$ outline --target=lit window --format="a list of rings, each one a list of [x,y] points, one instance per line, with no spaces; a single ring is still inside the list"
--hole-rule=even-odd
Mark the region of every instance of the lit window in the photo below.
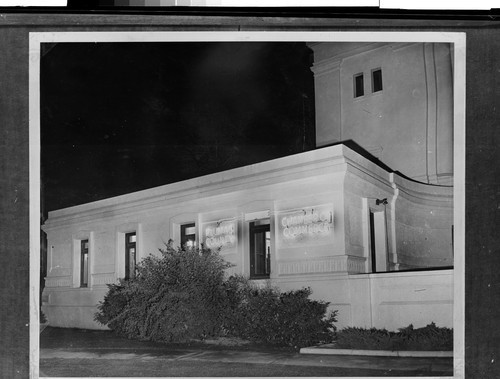
[[[181,225],[181,246],[183,247],[185,246],[189,248],[194,247],[196,244],[196,228],[195,223],[191,223],[187,224]]]
[[[81,271],[80,276],[80,286],[83,287],[88,287],[88,281],[89,259],[89,241],[88,239],[86,240],[82,240],[81,243],[81,254],[80,267]]]
[[[382,70],[380,69],[376,69],[372,71],[372,91],[373,93],[377,92],[382,91],[383,87],[382,80]]]
[[[359,74],[354,75],[354,96],[355,98],[360,97],[364,95],[364,78],[363,73],[359,73]]]
[[[270,278],[271,244],[270,224],[268,219],[251,222],[250,225],[250,279],[263,279]]]
[[[130,279],[135,277],[136,259],[136,232],[125,233],[125,279]]]

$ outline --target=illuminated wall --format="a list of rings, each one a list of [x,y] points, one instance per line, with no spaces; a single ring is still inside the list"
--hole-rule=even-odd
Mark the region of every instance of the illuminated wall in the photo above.
[[[255,225],[265,226],[269,236],[268,240],[270,273],[264,273],[270,281],[285,290],[311,287],[314,298],[329,301],[339,312],[339,325],[351,325],[356,321],[354,309],[371,306],[372,298],[368,290],[354,296],[353,288],[364,288],[363,280],[354,286],[351,278],[375,271],[386,271],[412,267],[444,266],[452,262],[451,243],[451,227],[452,207],[450,188],[440,187],[439,191],[392,174],[342,144],[270,161],[52,212],[43,228],[48,236],[48,270],[42,308],[51,325],[65,327],[101,328],[92,320],[97,305],[107,291],[107,284],[125,276],[125,236],[132,231],[136,236],[136,255],[138,261],[150,254],[159,254],[158,250],[167,244],[180,245],[183,226],[195,227],[196,243],[220,250],[221,257],[234,265],[227,273],[250,276],[252,260],[251,228]],[[82,240],[88,240],[89,286],[81,287],[80,246]],[[434,314],[430,310],[423,318],[409,322],[424,322]],[[442,295],[442,290],[433,288],[428,294]],[[374,229],[370,230],[370,214],[374,214]],[[371,254],[375,243],[379,255]]]
[[[352,140],[392,169],[421,182],[448,185],[452,185],[453,173],[453,73],[450,45],[435,43],[314,43],[309,45],[314,51],[315,102],[316,108],[316,142],[318,147],[342,141]],[[355,95],[355,78],[362,75],[363,95]],[[374,88],[374,73],[379,69],[381,74],[381,88]]]

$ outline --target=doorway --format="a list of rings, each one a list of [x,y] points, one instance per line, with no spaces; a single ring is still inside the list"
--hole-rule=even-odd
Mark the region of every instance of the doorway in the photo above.
[[[385,211],[375,211],[370,208],[369,216],[370,254],[371,267],[370,268],[372,273],[379,272],[384,272],[388,270],[387,257],[387,241],[386,234]]]

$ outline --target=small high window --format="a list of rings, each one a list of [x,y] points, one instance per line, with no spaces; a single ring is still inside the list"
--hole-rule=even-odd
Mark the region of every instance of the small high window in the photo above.
[[[183,247],[185,246],[190,248],[195,246],[196,242],[196,228],[195,223],[191,223],[187,224],[181,225],[181,246]]]
[[[354,75],[354,96],[355,98],[360,97],[364,95],[364,78],[363,73],[359,73],[359,74]]]
[[[89,240],[87,239],[81,241],[81,249],[80,268],[81,272],[80,273],[80,287],[88,287],[89,257]]]
[[[383,87],[382,80],[382,71],[380,68],[372,71],[372,91],[373,93],[377,92],[382,91]]]
[[[135,277],[136,261],[136,238],[137,240],[136,232],[125,233],[125,279],[130,279]]]

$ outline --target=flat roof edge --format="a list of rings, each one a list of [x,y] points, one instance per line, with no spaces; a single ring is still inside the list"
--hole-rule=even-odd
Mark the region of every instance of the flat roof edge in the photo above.
[[[338,158],[342,158],[346,155],[357,154],[343,144],[339,144],[279,158],[202,176],[147,189],[77,205],[48,212],[48,217],[46,225],[51,223],[51,220],[62,218],[81,212],[85,212],[103,208],[115,206],[121,204],[128,204],[144,200],[160,197],[167,197],[183,191],[199,191],[203,192],[223,183],[238,180],[243,180],[257,177],[283,170],[292,170],[300,167],[317,164]]]

